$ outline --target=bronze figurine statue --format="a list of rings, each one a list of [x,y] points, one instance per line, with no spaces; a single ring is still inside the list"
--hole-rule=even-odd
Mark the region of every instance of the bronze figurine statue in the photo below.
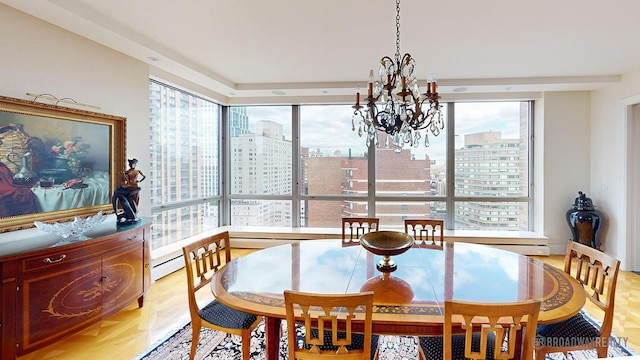
[[[128,159],[129,169],[125,171],[120,172],[121,183],[116,189],[113,195],[112,200],[113,208],[116,215],[118,224],[128,224],[140,221],[137,216],[138,210],[140,188],[139,183],[143,181],[146,177],[143,172],[135,168],[138,162],[138,160],[134,158],[132,159]]]

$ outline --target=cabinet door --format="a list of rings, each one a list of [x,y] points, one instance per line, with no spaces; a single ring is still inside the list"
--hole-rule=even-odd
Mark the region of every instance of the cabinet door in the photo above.
[[[129,246],[113,253],[107,254],[103,257],[102,267],[103,267],[100,296],[102,309],[102,317],[104,318],[120,310],[140,297],[143,292],[143,241],[136,241]]]
[[[143,287],[143,241],[129,242],[128,246],[91,258],[75,262],[69,257],[58,263],[49,264],[47,268],[40,271],[27,273],[18,282],[18,299],[23,314],[18,314],[17,325],[18,351],[19,356],[56,341],[62,337],[76,332],[120,310],[141,296]]]
[[[18,279],[18,302],[20,311],[17,315],[16,333],[18,342],[18,356],[55,341],[61,337],[75,332],[93,322],[101,315],[101,302],[96,300],[101,297],[102,262],[99,256],[95,257],[76,262],[68,258],[64,262],[50,264],[45,270],[30,274]]]

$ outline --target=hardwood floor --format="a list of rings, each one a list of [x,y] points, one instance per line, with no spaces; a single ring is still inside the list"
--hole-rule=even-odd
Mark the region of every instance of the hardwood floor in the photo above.
[[[180,270],[154,282],[146,296],[144,308],[138,308],[136,304],[132,304],[124,310],[93,326],[79,333],[61,340],[54,344],[19,358],[21,360],[121,360],[133,358],[162,339],[166,335],[189,321],[189,316],[185,285],[186,277],[184,270]],[[614,327],[615,334],[620,337],[628,337],[629,345],[640,352],[640,276],[630,272],[620,272],[617,287]],[[557,267],[562,267],[562,256],[535,257]],[[234,257],[249,253],[254,250],[233,249],[232,253]],[[588,304],[586,310],[596,316],[596,310]]]

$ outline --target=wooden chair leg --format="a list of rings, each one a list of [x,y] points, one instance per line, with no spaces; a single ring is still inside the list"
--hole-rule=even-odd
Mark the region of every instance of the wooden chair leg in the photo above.
[[[419,359],[422,360],[427,360],[426,357],[426,356],[423,351],[421,345],[420,347],[419,339],[418,342],[418,347]]]
[[[241,343],[242,355],[242,359],[245,360],[250,360],[251,338],[251,332],[246,330],[242,332],[241,338],[242,344]]]
[[[190,360],[194,360],[197,348],[199,341],[199,337],[201,329],[201,327],[198,323],[197,327],[196,325],[192,325],[192,339],[191,348],[190,352],[189,357]]]

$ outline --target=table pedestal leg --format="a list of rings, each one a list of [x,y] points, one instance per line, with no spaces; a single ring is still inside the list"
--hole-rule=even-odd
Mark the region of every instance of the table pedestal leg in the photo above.
[[[280,334],[281,324],[281,319],[279,318],[265,317],[265,344],[266,360],[279,360],[279,349],[281,333]]]

